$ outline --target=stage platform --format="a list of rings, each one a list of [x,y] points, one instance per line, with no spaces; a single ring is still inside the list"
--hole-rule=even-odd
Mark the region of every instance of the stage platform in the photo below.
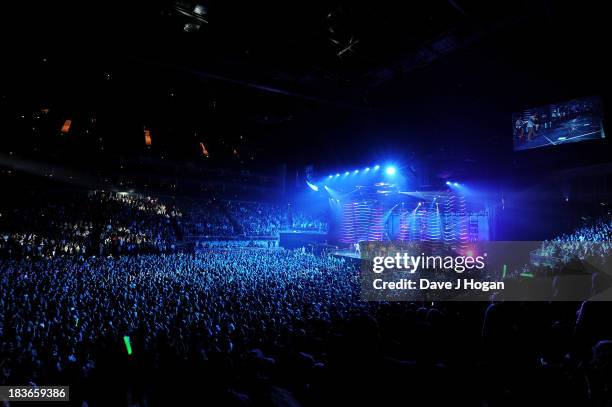
[[[355,251],[349,250],[337,250],[335,251],[330,253],[332,257],[340,258],[344,260],[348,263],[357,265],[361,262],[361,258],[359,254],[358,255]]]
[[[353,250],[340,250],[333,252],[332,255],[340,257],[350,258],[360,260],[361,258],[360,254],[359,254]]]
[[[325,232],[307,231],[282,231],[279,235],[279,246],[288,249],[294,249],[304,247],[308,247],[311,245],[317,245],[326,244],[329,235]]]

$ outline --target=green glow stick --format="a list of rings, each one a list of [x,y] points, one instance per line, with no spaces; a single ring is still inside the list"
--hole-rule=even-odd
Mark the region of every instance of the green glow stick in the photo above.
[[[124,342],[128,355],[131,355],[132,353],[132,349],[131,345],[130,338],[129,336],[124,336],[123,338]]]
[[[507,266],[505,263],[503,266],[502,277],[503,280],[506,276],[507,272]]]
[[[534,275],[530,273],[522,273],[519,275],[523,277],[534,278]]]

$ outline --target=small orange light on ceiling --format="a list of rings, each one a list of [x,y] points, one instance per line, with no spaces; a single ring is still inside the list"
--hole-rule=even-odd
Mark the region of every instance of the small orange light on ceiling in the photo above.
[[[151,133],[150,135],[150,130],[146,129],[144,130],[145,142],[146,146],[151,146],[152,142]]]
[[[200,146],[200,147],[202,151],[202,154],[207,157],[209,157],[209,153],[205,146],[201,141],[200,144],[199,142]]]
[[[69,119],[66,119],[61,129],[61,133],[65,134],[69,132],[71,126],[71,122],[73,122]]]

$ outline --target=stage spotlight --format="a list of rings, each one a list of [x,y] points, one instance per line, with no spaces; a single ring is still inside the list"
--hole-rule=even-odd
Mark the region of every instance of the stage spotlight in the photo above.
[[[329,175],[328,178],[332,178],[333,176],[334,175]]]
[[[368,167],[366,167],[364,171],[366,172],[370,171],[370,168]]]
[[[347,170],[344,174],[345,176],[349,175],[349,173]]]
[[[308,181],[306,181],[306,182],[310,189],[311,189],[316,192],[318,191],[318,186]]]
[[[338,177],[341,175],[338,173],[334,176]]]
[[[450,181],[446,181],[446,185],[449,185],[450,187],[451,183]]]
[[[381,166],[377,165],[374,167],[374,170],[378,170],[380,167]]]
[[[385,171],[387,175],[391,175],[389,176],[395,175],[396,171],[396,168],[392,166],[388,166]]]
[[[359,171],[357,168],[355,171],[354,169],[354,174],[360,173],[359,172]]]
[[[455,182],[452,184],[457,187],[459,186],[459,183]]]

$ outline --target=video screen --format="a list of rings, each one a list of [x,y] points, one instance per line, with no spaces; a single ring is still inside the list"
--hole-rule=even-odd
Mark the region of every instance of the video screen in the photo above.
[[[589,140],[601,139],[605,137],[602,122],[602,108],[601,99],[597,97],[587,97],[530,109],[520,112],[514,113],[512,117],[513,123],[513,130],[514,150],[516,151],[548,146],[552,146]]]

